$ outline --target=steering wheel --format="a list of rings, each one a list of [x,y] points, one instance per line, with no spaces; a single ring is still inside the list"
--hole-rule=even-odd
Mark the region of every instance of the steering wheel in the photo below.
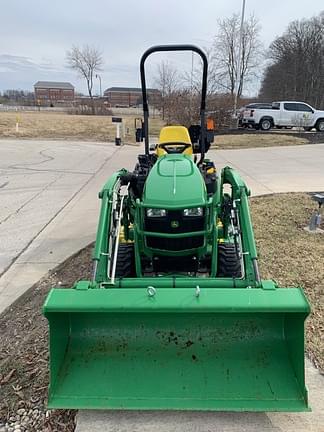
[[[178,154],[183,153],[186,149],[191,147],[191,144],[187,143],[166,143],[164,144],[159,144],[159,147],[166,151],[169,154]]]

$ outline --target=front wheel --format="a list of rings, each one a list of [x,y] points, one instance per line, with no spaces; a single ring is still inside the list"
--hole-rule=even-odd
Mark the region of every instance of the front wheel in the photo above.
[[[135,262],[134,243],[123,243],[119,245],[117,256],[117,259],[115,276],[118,278],[131,277],[135,277]]]
[[[272,123],[270,119],[262,119],[259,124],[260,125],[260,129],[264,131],[267,131],[271,129],[272,125]]]
[[[238,255],[237,250],[234,244],[230,243],[220,243],[218,246],[218,261],[217,276],[220,277],[241,278],[242,276],[241,261]]]
[[[324,132],[324,119],[321,119],[317,121],[316,128],[318,132]]]

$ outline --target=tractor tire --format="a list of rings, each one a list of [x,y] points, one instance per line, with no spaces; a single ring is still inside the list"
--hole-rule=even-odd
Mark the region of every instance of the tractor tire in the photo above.
[[[224,277],[239,278],[242,276],[240,259],[237,255],[236,249],[234,244],[228,243],[220,243],[218,246],[218,262],[217,277]]]
[[[135,264],[134,243],[125,243],[119,245],[117,257],[116,269],[115,276],[118,278],[132,277],[135,276]]]

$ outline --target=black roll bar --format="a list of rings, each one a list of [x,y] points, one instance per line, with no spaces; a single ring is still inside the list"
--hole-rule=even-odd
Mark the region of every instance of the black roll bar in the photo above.
[[[203,160],[205,153],[205,140],[206,136],[205,121],[206,97],[207,87],[207,77],[208,63],[206,55],[199,47],[189,44],[178,44],[174,45],[161,45],[153,46],[144,52],[140,61],[140,70],[142,93],[144,117],[145,154],[149,155],[149,138],[148,123],[149,111],[148,106],[145,73],[145,69],[144,65],[147,57],[156,52],[175,51],[192,51],[200,55],[203,62],[202,88],[201,93],[200,117],[201,135],[201,160]]]

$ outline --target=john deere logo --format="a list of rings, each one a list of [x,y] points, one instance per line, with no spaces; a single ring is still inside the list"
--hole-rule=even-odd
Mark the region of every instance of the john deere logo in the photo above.
[[[177,221],[171,221],[171,227],[174,228],[178,228],[179,226],[179,222]]]

